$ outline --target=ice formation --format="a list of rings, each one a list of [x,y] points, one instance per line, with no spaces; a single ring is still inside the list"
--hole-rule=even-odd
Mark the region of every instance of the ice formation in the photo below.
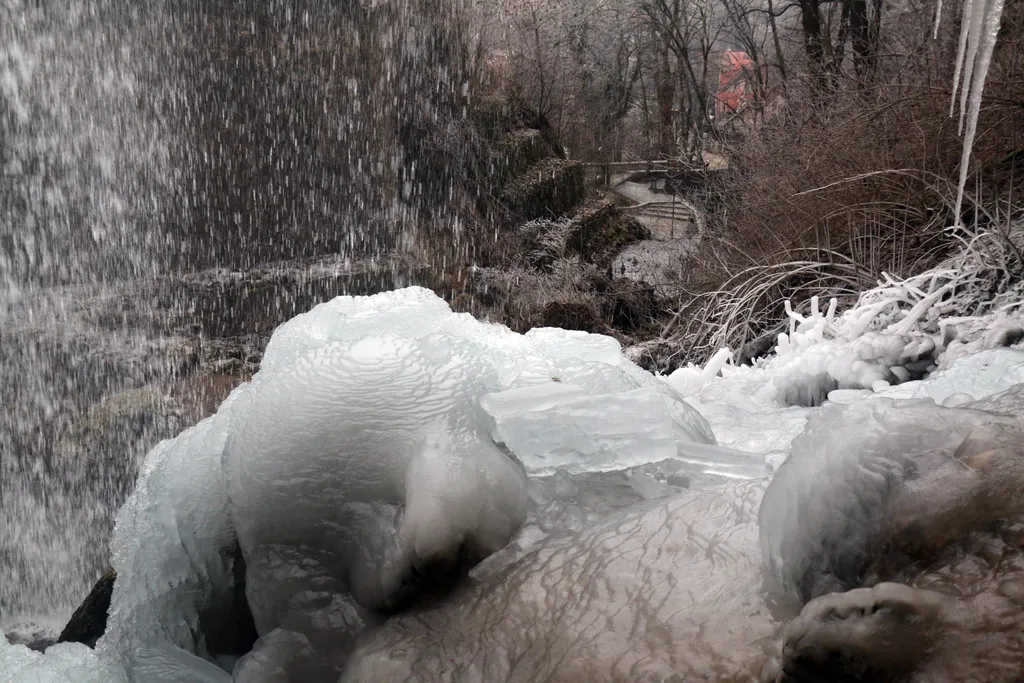
[[[855,406],[827,406],[816,410],[793,446],[793,457],[770,482],[730,482],[620,509],[608,517],[543,538],[513,564],[430,609],[395,616],[359,644],[342,682],[393,681],[436,683],[443,681],[762,681],[763,648],[787,609],[784,604],[765,605],[761,538],[774,561],[774,573],[793,579],[843,568],[855,576],[864,565],[853,560],[880,528],[887,502],[948,538],[986,527],[1007,508],[1020,508],[1020,496],[985,495],[979,486],[993,470],[1024,476],[1020,463],[1021,432],[1006,433],[998,426],[1016,422],[982,410],[950,409],[921,401],[863,401]],[[948,564],[910,570],[923,586],[953,580],[957,589],[978,596],[981,581],[990,581],[990,565],[976,557],[969,559],[968,579]],[[922,615],[881,601],[855,602],[861,610],[832,610],[822,640],[843,632],[843,622],[855,614],[893,615],[899,633],[913,632]],[[1017,452],[999,466],[973,470],[953,457],[970,431],[975,455],[1006,445]],[[1024,384],[978,409],[1021,414]],[[571,503],[586,486],[583,477],[565,474],[549,494]],[[983,552],[1005,568],[1015,554],[992,544]],[[1017,606],[989,593],[985,610],[995,615]],[[816,650],[861,663],[856,647]],[[995,618],[1010,635],[1006,642],[1016,643],[1020,623]],[[837,680],[793,667],[793,680]],[[1009,671],[1000,649],[989,646],[981,651]],[[867,620],[857,623],[862,642],[878,628]],[[919,675],[898,680],[954,680],[954,676]],[[861,680],[896,680],[895,676],[867,674]],[[960,630],[954,650],[967,652]],[[967,512],[950,524],[949,510]],[[950,609],[977,619],[971,608]],[[982,675],[955,680],[991,680]],[[910,458],[920,467],[903,469]],[[960,495],[966,490],[981,494],[976,497]]]
[[[0,632],[0,680],[4,683],[94,683],[129,683],[129,679],[121,665],[79,643],[67,643],[50,646],[44,655],[31,650],[23,645],[10,645],[6,637]]]
[[[763,459],[716,446],[709,424],[668,385],[625,360],[615,339],[545,328],[522,335],[454,313],[429,290],[411,288],[369,297],[338,297],[279,327],[269,342],[260,372],[228,398],[215,415],[156,447],[147,457],[134,493],[119,514],[111,551],[117,578],[106,634],[81,667],[105,666],[145,683],[230,681],[262,680],[274,669],[304,672],[305,680],[334,680],[355,635],[377,617],[373,608],[393,606],[425,564],[481,558],[503,547],[527,516],[526,471],[545,472],[566,465],[577,471],[599,471],[676,457],[749,469],[751,457],[764,474]],[[245,562],[248,604],[260,637],[253,651],[238,661],[222,644],[231,628],[235,568],[239,551]],[[21,646],[8,646],[1,658],[0,679],[27,680],[24,666],[44,661]],[[622,409],[610,420],[608,405]]]
[[[1020,311],[1020,291],[1009,291],[986,304],[982,315],[954,317],[957,310],[980,307],[966,305],[974,295],[974,275],[964,263],[952,263],[902,281],[886,274],[878,287],[862,293],[856,305],[840,314],[833,299],[824,312],[817,297],[812,298],[807,316],[796,312],[790,301],[784,302],[790,329],[779,335],[773,353],[754,361],[752,367],[735,367],[728,362],[732,354],[724,348],[703,367],[690,366],[678,369],[665,379],[692,402],[703,402],[705,396],[722,392],[714,387],[724,380],[733,384],[742,381],[745,385],[742,391],[764,405],[816,407],[826,400],[845,401],[923,377],[932,372],[950,367],[955,360],[987,350],[1018,345],[1024,340],[1024,319]]]
[[[981,528],[1019,508],[1018,497],[1006,494],[1022,476],[1019,456],[1024,434],[1021,410],[1024,406],[1024,386],[1019,370],[1009,391],[947,408],[930,399],[875,397],[845,405],[828,403],[811,416],[804,431],[793,441],[790,456],[769,485],[760,511],[762,548],[766,564],[784,591],[805,601],[815,596],[859,587],[870,558],[882,554],[879,549],[891,544],[903,552],[941,533],[953,538],[966,534],[974,522]],[[904,545],[884,535],[904,533],[912,540]],[[981,454],[983,464],[970,464],[972,457]],[[957,372],[964,387],[967,373]],[[891,514],[897,521],[882,523]],[[989,515],[988,524],[978,522]],[[921,385],[946,383],[927,381]]]
[[[944,280],[933,273],[914,280],[884,282],[847,312],[815,303],[806,317],[790,310],[791,326],[771,355],[748,366],[734,366],[726,349],[703,368],[690,367],[659,379],[626,360],[616,340],[598,335],[542,328],[523,335],[455,313],[428,290],[413,288],[366,297],[339,297],[289,321],[273,334],[257,377],[234,391],[215,415],[156,447],[146,458],[136,490],[119,514],[111,551],[118,575],[106,634],[94,651],[67,645],[40,655],[0,640],[0,681],[77,679],[140,680],[150,683],[265,680],[274,671],[300,672],[308,680],[334,680],[360,631],[380,617],[372,608],[400,603],[419,568],[497,552],[473,572],[484,577],[518,559],[549,531],[578,528],[619,504],[607,478],[588,492],[588,477],[621,472],[622,504],[669,495],[679,466],[730,477],[760,477],[783,462],[818,402],[850,403],[883,398],[928,398],[949,406],[980,399],[1024,381],[1024,352],[1003,346],[1021,341],[1018,302],[997,306],[981,317],[950,319]],[[225,642],[237,616],[234,575],[244,558],[249,606],[261,639],[241,660]],[[582,503],[607,494],[609,501]],[[515,534],[528,515],[538,515]]]
[[[812,408],[825,402],[848,403],[870,397],[929,398],[949,406],[1003,391],[1021,380],[1024,339],[1024,316],[1021,309],[1024,294],[1019,284],[991,294],[992,261],[1000,257],[983,244],[985,235],[979,235],[958,255],[930,270],[903,280],[884,273],[878,286],[862,293],[855,305],[840,313],[834,299],[825,306],[813,296],[807,315],[797,312],[791,302],[783,302],[790,323],[787,331],[779,336],[774,350],[749,365],[733,365],[730,349],[722,349],[704,367],[688,365],[663,378],[710,422],[719,446],[766,455],[769,466],[776,467],[786,458],[791,441],[801,430]]]
[[[966,123],[957,196],[954,213],[959,226],[963,195],[968,177],[969,164],[981,106],[984,87],[999,30],[1004,0],[964,0],[958,50],[953,80],[953,92],[950,110],[951,117],[955,109],[958,89],[960,93],[960,132],[964,133],[965,117]],[[942,8],[942,0],[938,0],[934,33],[937,37]]]

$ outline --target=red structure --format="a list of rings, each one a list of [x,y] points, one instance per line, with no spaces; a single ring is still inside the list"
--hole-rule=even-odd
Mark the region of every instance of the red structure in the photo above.
[[[720,53],[718,90],[715,97],[715,117],[722,117],[734,114],[755,100],[755,91],[750,82],[754,75],[754,70],[759,67],[745,51],[733,50],[725,50]]]

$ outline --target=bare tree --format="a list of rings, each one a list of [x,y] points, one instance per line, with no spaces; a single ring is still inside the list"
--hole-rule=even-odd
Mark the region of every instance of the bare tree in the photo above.
[[[650,22],[651,29],[661,42],[662,76],[667,79],[669,71],[675,76],[679,108],[677,118],[676,144],[680,155],[689,159],[700,158],[704,138],[709,134],[714,134],[713,109],[715,90],[710,78],[712,54],[723,26],[720,8],[710,0],[640,0],[640,6]],[[664,118],[665,99],[660,99]]]
[[[882,22],[882,4],[880,0],[871,0],[870,6],[867,0],[799,0],[803,41],[809,68],[813,93],[820,96],[834,93],[839,87],[848,41],[852,49],[854,72],[860,82],[868,81],[873,77],[877,64],[878,46]]]

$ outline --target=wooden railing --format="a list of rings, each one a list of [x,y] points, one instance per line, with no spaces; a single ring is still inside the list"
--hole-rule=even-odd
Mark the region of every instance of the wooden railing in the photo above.
[[[612,175],[622,173],[657,173],[661,172],[696,173],[702,173],[707,170],[692,164],[682,164],[676,161],[670,162],[666,160],[639,160],[637,161],[609,162],[588,162],[582,163],[588,173],[592,174],[598,183],[606,186],[611,184]]]

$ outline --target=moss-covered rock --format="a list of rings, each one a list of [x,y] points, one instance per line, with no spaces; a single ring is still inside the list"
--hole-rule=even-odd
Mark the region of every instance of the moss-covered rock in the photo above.
[[[554,262],[566,256],[566,239],[573,227],[570,219],[564,218],[559,220],[541,219],[529,221],[518,226],[514,234],[507,236],[510,242],[514,239],[517,243],[513,245],[512,251],[517,259],[531,269],[541,272],[549,271]]]
[[[531,166],[547,158],[551,158],[556,155],[539,130],[528,128],[521,128],[513,130],[506,134],[493,153],[492,166],[498,174],[502,180],[519,175]]]
[[[517,176],[505,187],[503,198],[508,210],[515,220],[522,222],[540,218],[553,218],[563,216],[575,208],[585,197],[584,169],[581,163],[559,158],[548,158],[534,164]]]
[[[566,242],[567,253],[578,255],[581,259],[595,264],[602,268],[607,268],[615,257],[627,246],[633,243],[650,238],[650,232],[636,219],[623,213],[611,201],[603,201],[585,205],[579,209],[573,220],[573,225]]]

